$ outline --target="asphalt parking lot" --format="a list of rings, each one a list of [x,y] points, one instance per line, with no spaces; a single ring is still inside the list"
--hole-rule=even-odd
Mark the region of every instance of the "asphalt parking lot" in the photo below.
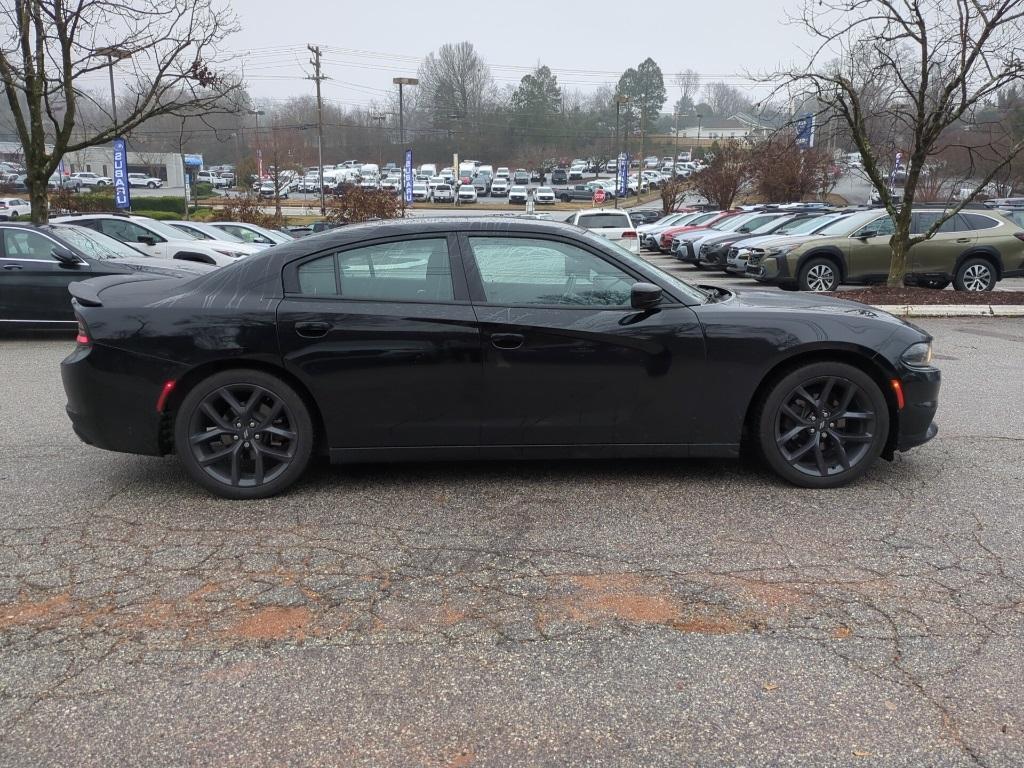
[[[0,339],[0,416],[0,765],[212,765],[489,766],[532,765],[756,765],[1013,766],[1024,761],[1024,616],[1024,420],[1019,417],[1024,321],[981,319],[919,323],[935,335],[945,379],[936,441],[874,469],[853,488],[816,492],[784,486],[750,463],[657,461],[321,467],[283,498],[243,504],[211,498],[190,484],[175,461],[108,453],[79,444],[68,426],[57,366],[73,344],[69,338]]]

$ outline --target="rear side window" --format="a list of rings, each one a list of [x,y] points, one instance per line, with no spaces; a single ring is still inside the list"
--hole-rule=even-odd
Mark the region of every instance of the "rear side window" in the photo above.
[[[632,223],[627,214],[603,213],[595,213],[593,214],[583,214],[578,217],[577,224],[582,227],[589,229],[602,228],[632,228]]]
[[[966,221],[969,230],[980,230],[993,228],[999,225],[999,222],[987,216],[973,213],[965,213],[961,214]]]
[[[941,214],[940,212],[921,212],[912,214],[912,220],[911,224],[912,234],[924,234],[932,227],[939,218]],[[959,215],[954,215],[942,223],[937,232],[942,233],[947,233],[964,231],[967,227]]]
[[[363,247],[326,256],[301,264],[297,270],[299,290],[302,295],[385,301],[406,301],[441,302],[453,300],[453,288],[446,238],[437,238],[395,242]]]

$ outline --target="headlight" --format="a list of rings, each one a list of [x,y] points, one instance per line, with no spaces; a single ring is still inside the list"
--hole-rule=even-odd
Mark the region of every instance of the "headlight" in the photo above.
[[[931,342],[921,342],[912,345],[905,351],[901,357],[901,361],[908,366],[918,368],[924,368],[932,366],[933,356],[933,351]]]

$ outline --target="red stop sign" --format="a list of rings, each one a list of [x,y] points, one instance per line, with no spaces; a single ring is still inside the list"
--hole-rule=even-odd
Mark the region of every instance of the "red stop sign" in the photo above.
[[[606,196],[605,192],[603,188],[599,187],[595,189],[593,198],[595,203],[599,204],[604,202]]]

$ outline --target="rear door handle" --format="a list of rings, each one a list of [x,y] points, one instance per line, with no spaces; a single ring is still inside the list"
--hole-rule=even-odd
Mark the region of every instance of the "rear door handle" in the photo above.
[[[971,238],[959,238],[955,241],[958,243],[966,243],[971,242]]]
[[[496,348],[504,350],[514,350],[520,348],[523,344],[525,340],[523,334],[513,333],[499,333],[491,335],[491,343]]]
[[[330,329],[330,324],[326,322],[300,322],[295,324],[295,330],[298,335],[307,338],[317,338],[325,336]]]
[[[18,265],[5,265],[3,270],[11,271],[22,270],[22,266]]]

